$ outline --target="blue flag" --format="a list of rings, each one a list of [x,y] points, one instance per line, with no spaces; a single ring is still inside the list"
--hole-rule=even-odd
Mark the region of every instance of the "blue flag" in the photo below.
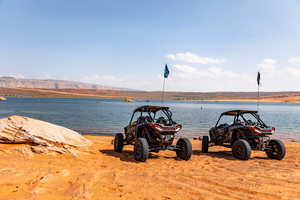
[[[164,73],[164,78],[168,78],[170,72],[166,63]]]
[[[257,77],[257,83],[259,87],[260,85],[260,81],[261,77],[260,72],[258,72]]]

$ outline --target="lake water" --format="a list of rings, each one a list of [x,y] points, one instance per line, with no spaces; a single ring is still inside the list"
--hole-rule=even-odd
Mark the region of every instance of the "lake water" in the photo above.
[[[128,124],[133,110],[138,106],[151,104],[154,105],[161,105],[160,101],[139,101],[132,103],[128,103],[114,99],[73,99],[27,98],[7,98],[9,100],[0,102],[0,118],[12,115],[21,115],[35,118],[53,123],[77,130],[84,133],[94,133],[102,135],[111,135],[117,132],[123,132],[123,127]],[[165,101],[164,105],[170,107],[173,112],[173,116],[175,121],[183,124],[183,134],[194,137],[202,135],[207,133],[210,127],[214,126],[220,114],[225,111],[235,109],[244,109],[257,110],[257,103],[235,102],[212,102],[190,101]],[[276,135],[281,138],[288,139],[300,139],[300,104],[286,103],[261,103],[259,109],[261,117],[268,125],[276,127]]]

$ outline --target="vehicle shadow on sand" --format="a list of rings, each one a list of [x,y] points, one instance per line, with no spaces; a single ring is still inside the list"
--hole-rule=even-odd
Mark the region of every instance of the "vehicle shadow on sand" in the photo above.
[[[107,149],[103,149],[105,150],[100,150],[98,151],[106,155],[118,158],[122,161],[131,162],[137,163],[136,159],[135,161],[133,154],[133,151],[125,150],[121,153],[116,152],[113,150]]]
[[[125,150],[121,153],[115,152],[114,150],[104,149],[105,150],[100,150],[98,151],[106,155],[118,158],[122,161],[128,162],[139,163],[141,162],[139,162],[134,159],[134,156],[133,151],[127,150]],[[176,157],[177,156],[172,157],[162,156],[152,153],[149,154],[149,159],[156,159],[163,158],[170,159],[181,160]]]
[[[223,151],[213,152],[203,153],[202,151],[198,150],[194,150],[193,152],[193,156],[200,156],[198,155],[202,156],[201,155],[205,156],[204,155],[213,157],[218,158],[220,158],[230,160],[236,160],[238,159],[234,158],[231,151]]]
[[[213,152],[203,153],[202,151],[198,150],[194,150],[193,152],[193,156],[201,155],[205,155],[213,157],[225,159],[230,160],[242,161],[238,159],[233,157],[232,152],[230,151],[223,151]],[[270,159],[266,156],[267,157],[260,156],[250,156],[252,157],[248,160],[256,159],[267,160]]]

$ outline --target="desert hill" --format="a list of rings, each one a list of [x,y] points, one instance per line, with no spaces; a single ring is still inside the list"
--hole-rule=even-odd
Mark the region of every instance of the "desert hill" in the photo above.
[[[50,98],[113,98],[124,99],[128,98],[132,99],[149,100],[161,100],[161,91],[141,91],[124,88],[78,82],[72,81],[44,79],[46,80],[34,79],[22,79],[11,77],[0,77],[0,96],[7,97],[34,97],[41,98],[45,97]],[[257,92],[165,92],[165,99],[174,100],[218,101],[243,101],[252,102],[257,101]],[[260,102],[287,102],[300,103],[300,92],[294,91],[287,91],[283,92],[260,92]]]
[[[161,100],[161,92],[157,91],[148,92],[146,91],[121,90],[89,89],[46,89],[24,88],[7,88],[0,87],[0,96],[11,97],[22,97],[45,98],[105,98],[124,99],[128,98],[138,100]],[[257,92],[210,92],[206,93],[198,92],[165,92],[165,99],[172,100],[184,100],[207,101],[229,101],[252,102],[257,102]],[[296,103],[300,103],[300,92],[261,92],[260,97],[260,102],[279,102]]]
[[[23,79],[11,77],[0,77],[0,87],[13,88],[33,88],[54,89],[67,89],[65,88],[72,89],[100,89],[119,90],[123,90],[126,88],[121,88],[109,86],[94,84],[80,82],[72,81],[60,80],[44,79]]]

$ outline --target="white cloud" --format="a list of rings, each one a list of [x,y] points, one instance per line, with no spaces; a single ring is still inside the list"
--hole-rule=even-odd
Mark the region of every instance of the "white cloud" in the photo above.
[[[289,67],[288,66],[287,71],[289,74],[290,75],[296,78],[300,78],[300,68],[293,67]]]
[[[259,71],[268,73],[271,72],[272,72],[276,70],[276,67],[277,61],[273,59],[267,58],[268,59],[264,59],[259,65],[258,63],[259,68]]]
[[[180,61],[190,63],[210,64],[220,64],[225,62],[225,59],[214,58],[202,57],[199,56],[195,54],[188,52],[186,52],[184,53],[168,54],[166,57],[171,60],[176,61]]]
[[[208,72],[210,72],[213,77],[216,78],[224,78],[222,77],[229,78],[234,78],[239,76],[240,75],[236,73],[231,71],[227,71],[219,67],[210,67],[209,69],[208,67]]]
[[[197,70],[195,68],[187,65],[179,65],[175,64],[174,66],[175,70],[181,71],[184,72],[194,72]]]
[[[267,59],[264,59],[262,63],[269,65],[274,65],[278,62],[276,60],[269,58],[265,58]]]
[[[300,57],[292,57],[294,58],[289,58],[288,61],[290,63],[300,63]]]
[[[225,68],[212,66],[203,68],[204,66],[200,67],[185,65],[181,65],[177,64],[172,66],[171,67],[171,73],[170,78],[167,82],[167,90],[176,91],[243,91],[244,88],[247,88],[248,91],[252,89],[249,86],[253,85],[253,90],[255,90],[255,79],[251,80],[248,74],[244,73],[239,73],[224,69]]]
[[[292,66],[288,66],[288,64],[286,64],[287,66],[283,65],[275,60],[271,59],[264,59],[258,66],[261,73],[262,90],[267,91],[299,91],[300,67]]]
[[[254,68],[247,71],[243,71],[229,70],[223,67],[209,66],[210,67],[183,65],[176,64],[171,67],[171,73],[170,78],[167,82],[167,90],[178,91],[256,91],[257,88],[256,77],[258,69],[261,73],[261,81],[262,83],[261,90],[266,91],[299,91],[300,67],[286,66],[274,59],[268,58],[262,60],[258,65],[257,63],[258,68]]]
[[[174,76],[177,76],[181,74],[189,75],[189,77],[197,77],[201,78],[205,77],[206,78],[215,78],[222,77],[231,78],[239,76],[240,75],[231,71],[227,71],[220,67],[210,67],[203,69],[204,68],[198,69],[198,68],[187,65],[176,65],[178,64],[174,65]]]

